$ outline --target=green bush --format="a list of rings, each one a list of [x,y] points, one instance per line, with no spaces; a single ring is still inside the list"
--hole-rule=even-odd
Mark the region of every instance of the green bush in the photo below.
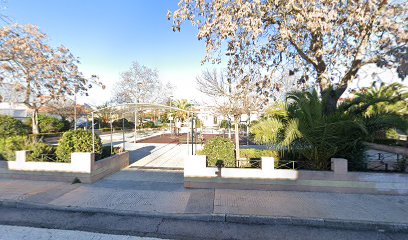
[[[70,162],[71,157],[71,153],[76,152],[92,152],[93,148],[92,139],[92,132],[80,129],[77,130],[69,131],[64,134],[60,140],[58,146],[56,150],[56,154],[59,160],[65,162]],[[101,138],[97,135],[95,135],[95,154],[102,154],[102,145]]]
[[[32,139],[40,139],[46,137],[58,137],[63,135],[65,133],[63,132],[56,132],[52,133],[45,133],[33,134],[29,134],[29,137]]]
[[[50,146],[42,142],[36,142],[31,140],[25,136],[12,136],[14,137],[4,138],[0,139],[0,159],[11,161],[15,160],[15,151],[26,150],[31,151],[27,158],[28,161],[50,161],[48,157],[54,157],[54,161],[56,156],[52,156],[55,152],[55,147]],[[47,158],[44,158],[43,155],[47,155]]]
[[[241,149],[240,152],[240,157],[249,160],[248,162],[244,162],[242,167],[260,167],[258,159],[259,160],[263,157],[273,157],[275,161],[274,162],[275,166],[277,166],[279,162],[280,156],[278,152],[276,151],[268,150],[248,149]],[[252,160],[257,160],[255,161],[250,161]]]
[[[1,138],[5,138],[13,136],[17,136],[26,135],[28,132],[28,127],[20,121],[10,116],[2,115],[0,115],[0,136]]]
[[[5,138],[1,138],[0,141],[0,159],[11,161],[15,160],[15,151],[16,151],[22,150],[28,147],[25,146],[29,145],[29,142],[26,136],[11,136],[11,137]]]
[[[38,118],[38,125],[41,133],[54,133],[69,129],[69,122],[66,120],[61,120],[54,117],[49,116],[45,115],[39,115]]]
[[[122,119],[120,119],[113,121],[112,126],[115,128],[122,129],[123,125],[123,121],[124,123],[124,127],[127,128],[134,128],[134,122],[130,122],[128,119],[124,118],[124,120]]]
[[[120,153],[123,152],[123,148],[119,147],[113,147],[113,153],[111,153],[111,147],[109,146],[103,146],[102,149],[101,154],[97,154],[96,156],[96,160],[100,160]]]
[[[154,123],[154,122],[149,121],[147,122],[146,122],[142,124],[143,128],[155,128],[156,127]]]
[[[55,156],[55,152],[56,148],[52,146],[50,146],[45,143],[41,142],[36,142],[38,143],[33,143],[29,146],[26,148],[32,152],[28,155],[27,160],[30,161],[43,162],[41,161],[48,162],[53,161],[57,161],[56,157]]]
[[[385,136],[386,134],[386,139],[392,139],[397,140],[399,137],[399,135],[396,129],[394,128],[390,129],[387,130]]]
[[[220,124],[220,128],[222,128],[227,129],[228,127],[228,121],[226,120],[222,120]]]
[[[218,137],[216,137],[206,142],[204,148],[201,152],[202,154],[207,156],[208,164],[208,166],[215,166],[217,160],[222,160],[224,161],[225,167],[234,167],[235,165],[235,153],[234,149],[235,147],[233,143],[230,139]]]
[[[240,156],[247,159],[261,159],[261,157],[273,157],[276,159],[274,160],[279,160],[279,154],[277,151],[267,150],[249,149],[241,149],[240,152]]]

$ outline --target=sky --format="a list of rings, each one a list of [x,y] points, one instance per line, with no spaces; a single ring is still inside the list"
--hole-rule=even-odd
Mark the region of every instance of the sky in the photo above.
[[[80,70],[88,77],[94,74],[107,86],[105,90],[95,87],[89,93],[89,97],[79,97],[79,103],[87,103],[93,106],[99,105],[111,99],[111,92],[114,84],[120,80],[120,73],[128,69],[133,61],[137,61],[141,64],[158,70],[160,79],[164,82],[171,82],[175,87],[174,96],[177,100],[182,98],[199,102],[209,102],[196,88],[195,79],[203,69],[215,67],[210,64],[201,67],[201,61],[205,53],[205,43],[196,39],[198,30],[187,23],[182,26],[181,32],[172,32],[172,22],[167,19],[167,10],[173,11],[177,9],[178,0],[123,0],[119,1],[103,0],[0,0],[5,3],[5,9],[1,9],[0,14],[8,16],[12,21],[21,24],[32,24],[37,25],[49,36],[51,45],[57,46],[62,44],[70,49],[81,61]],[[370,85],[373,79],[371,73],[379,69],[369,69],[363,73],[367,76],[361,81],[354,82],[351,87],[361,87]],[[396,75],[389,71],[385,71],[380,76],[384,81],[396,81]]]
[[[95,88],[89,92],[90,97],[80,97],[80,102],[86,102],[92,105],[98,105],[110,99],[113,84],[120,80],[120,73],[128,69],[133,61],[137,61],[141,64],[158,70],[160,79],[164,82],[171,82],[175,87],[174,98],[183,98],[200,102],[201,96],[195,86],[195,77],[204,69],[209,66],[201,66],[201,60],[205,53],[205,43],[198,41],[196,37],[198,30],[187,24],[183,25],[181,32],[172,32],[172,22],[167,19],[167,10],[177,10],[177,0],[123,0],[119,1],[105,0],[43,0],[39,1],[27,0],[5,0],[5,8],[1,13],[7,16],[14,22],[21,24],[31,24],[38,25],[41,31],[45,32],[50,38],[50,44],[54,46],[63,45],[69,48],[74,55],[81,60],[80,69],[87,77],[95,73],[107,87],[105,90]]]

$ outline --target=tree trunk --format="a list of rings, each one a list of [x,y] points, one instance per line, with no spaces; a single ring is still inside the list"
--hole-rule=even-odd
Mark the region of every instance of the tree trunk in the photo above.
[[[234,125],[235,129],[235,148],[236,156],[236,160],[239,160],[240,159],[239,144],[239,122],[235,121]]]
[[[231,122],[232,121],[228,120],[228,138],[231,139],[232,139],[231,134]]]
[[[329,88],[323,89],[321,91],[322,101],[324,109],[323,110],[326,115],[329,115],[335,113],[337,108],[338,101],[347,88],[348,87],[339,87],[336,89],[334,89],[330,86]]]
[[[38,119],[38,110],[36,107],[34,110],[33,108],[32,119],[32,133],[35,134],[39,134]]]

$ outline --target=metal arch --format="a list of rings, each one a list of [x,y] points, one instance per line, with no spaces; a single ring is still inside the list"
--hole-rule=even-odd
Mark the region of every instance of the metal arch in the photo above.
[[[110,131],[111,129],[110,135],[111,141],[110,146],[111,144],[111,154],[113,150],[112,139],[113,129],[112,122],[113,122],[112,118],[112,114],[122,114],[122,134],[123,148],[125,148],[124,137],[124,115],[130,113],[136,113],[142,110],[153,110],[157,109],[162,110],[169,110],[180,111],[185,112],[192,116],[192,121],[194,117],[194,111],[191,111],[161,104],[141,103],[125,103],[114,106],[110,106],[95,110],[91,112],[92,118],[92,143],[93,153],[95,153],[95,141],[94,114],[103,110],[109,109]],[[193,136],[194,135],[192,132],[192,140],[191,144],[194,145]],[[136,124],[135,126],[135,144],[136,142]],[[193,149],[192,152],[193,155]]]
[[[182,109],[161,104],[140,103],[124,103],[126,104],[121,104],[109,107],[110,106],[106,107],[92,111],[92,113],[96,113],[101,111],[104,110],[109,109],[111,113],[120,113],[124,110],[127,111],[122,113],[129,113],[130,113],[141,110],[157,109],[170,110],[180,111],[189,113],[194,111]],[[136,108],[140,107],[140,109],[130,110],[132,107],[136,107]]]

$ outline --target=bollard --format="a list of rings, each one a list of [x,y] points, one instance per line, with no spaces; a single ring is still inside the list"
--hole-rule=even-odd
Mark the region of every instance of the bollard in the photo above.
[[[215,173],[217,177],[221,177],[221,171],[222,167],[223,167],[225,166],[223,161],[221,160],[217,160],[216,165],[217,169],[219,170],[215,172]]]

